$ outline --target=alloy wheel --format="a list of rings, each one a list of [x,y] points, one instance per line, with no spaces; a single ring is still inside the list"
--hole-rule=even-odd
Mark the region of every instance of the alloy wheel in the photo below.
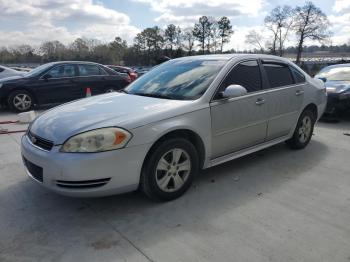
[[[312,122],[311,118],[307,115],[305,115],[299,128],[298,132],[299,140],[301,143],[305,143],[309,138],[311,134],[312,126]]]
[[[185,150],[178,148],[174,148],[163,155],[160,159],[157,165],[156,170],[156,181],[158,186],[162,191],[167,192],[173,192],[179,190],[184,184],[188,178],[191,171],[191,162],[189,154]]]
[[[17,94],[13,99],[13,104],[17,110],[24,111],[30,108],[32,104],[32,100],[30,96],[26,94]]]

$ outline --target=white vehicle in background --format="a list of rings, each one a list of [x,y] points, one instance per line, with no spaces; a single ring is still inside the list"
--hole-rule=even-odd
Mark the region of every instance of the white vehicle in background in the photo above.
[[[0,65],[0,79],[14,76],[21,76],[26,72],[21,72],[7,67],[3,66]]]

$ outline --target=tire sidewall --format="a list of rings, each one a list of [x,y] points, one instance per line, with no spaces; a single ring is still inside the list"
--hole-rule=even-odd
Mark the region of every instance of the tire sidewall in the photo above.
[[[179,197],[185,193],[191,185],[194,177],[197,173],[199,168],[199,163],[198,154],[195,148],[192,143],[185,139],[179,138],[173,138],[165,141],[158,146],[152,153],[146,164],[142,174],[144,177],[143,181],[154,196],[152,197],[161,200],[171,200]],[[191,164],[191,170],[189,174],[187,179],[183,185],[179,190],[172,192],[165,192],[159,188],[156,179],[156,169],[159,161],[162,156],[167,152],[175,148],[179,148],[187,152],[190,158]]]

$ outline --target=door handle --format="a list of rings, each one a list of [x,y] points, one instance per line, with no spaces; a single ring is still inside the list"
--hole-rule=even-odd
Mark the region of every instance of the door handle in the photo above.
[[[257,105],[261,105],[265,103],[265,99],[261,98],[258,98],[255,103]]]
[[[295,94],[297,96],[299,96],[303,94],[305,92],[302,90],[297,90]]]

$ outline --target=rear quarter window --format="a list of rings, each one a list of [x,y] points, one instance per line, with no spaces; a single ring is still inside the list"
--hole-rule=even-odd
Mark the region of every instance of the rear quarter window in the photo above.
[[[292,66],[290,66],[290,68],[293,74],[294,78],[296,84],[303,83],[306,81],[305,77],[299,70]]]

